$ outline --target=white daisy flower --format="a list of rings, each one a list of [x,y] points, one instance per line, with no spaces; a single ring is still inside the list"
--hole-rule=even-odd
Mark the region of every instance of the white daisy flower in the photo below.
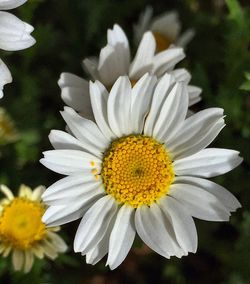
[[[31,36],[31,32],[35,29],[32,26],[22,21],[15,16],[10,13],[1,10],[7,10],[15,8],[21,5],[28,0],[0,0],[0,45],[0,49],[8,51],[15,51],[25,49],[31,46],[35,43],[35,39]],[[0,98],[4,97],[3,96],[3,86],[8,83],[12,82],[12,78],[10,72],[6,66],[0,58]]]
[[[113,28],[107,32],[107,38],[108,42],[106,46],[102,49],[98,60],[88,59],[83,60],[84,67],[94,80],[99,80],[109,91],[119,76],[125,75],[129,76],[130,81],[133,86],[145,73],[155,74],[159,80],[166,72],[173,74],[177,81],[184,81],[188,83],[191,79],[190,74],[184,69],[179,69],[173,70],[176,64],[184,58],[184,53],[182,48],[173,47],[155,55],[156,49],[156,42],[152,32],[146,32],[143,36],[133,60],[131,62],[129,43],[125,33],[116,23]],[[62,73],[58,83],[61,89],[61,96],[64,102],[69,106],[80,112],[84,117],[93,118],[89,95],[89,82],[71,73]],[[201,89],[194,86],[188,86],[189,105],[191,106],[200,100]]]
[[[154,18],[153,17],[153,9],[149,5],[141,15],[138,22],[134,27],[135,38],[136,42],[139,42],[143,35],[145,31],[150,30],[153,34],[155,38],[157,46],[157,52],[160,52],[168,48],[172,45],[175,45],[185,47],[191,40],[194,36],[194,29],[189,29],[182,34],[180,34],[181,28],[181,23],[179,19],[178,11],[169,11],[162,14]]]
[[[187,86],[182,82],[176,82],[173,76],[167,74],[156,84],[157,78],[146,74],[132,88],[128,76],[120,77],[116,82],[109,93],[99,81],[90,84],[90,96],[96,123],[80,116],[73,109],[66,107],[62,114],[72,134],[61,131],[53,130],[49,136],[51,142],[55,149],[45,152],[41,163],[51,170],[67,176],[50,186],[41,197],[49,206],[42,220],[49,226],[57,226],[82,218],[74,240],[74,250],[86,256],[87,263],[95,264],[108,253],[107,264],[112,270],[121,264],[132,246],[136,233],[152,249],[166,258],[173,256],[181,257],[197,250],[197,235],[193,217],[211,221],[229,221],[230,211],[235,211],[240,205],[236,198],[224,188],[204,178],[213,177],[228,172],[241,163],[242,159],[237,151],[213,148],[203,149],[211,143],[224,126],[223,110],[219,108],[205,109],[186,119],[188,107]]]
[[[0,190],[6,197],[0,200],[0,253],[3,257],[7,257],[12,252],[12,262],[14,270],[26,273],[30,271],[33,265],[35,257],[41,259],[45,256],[51,259],[55,259],[58,255],[58,254],[66,251],[67,247],[62,238],[56,233],[59,229],[59,227],[48,228],[41,220],[45,210],[45,206],[41,200],[41,195],[45,189],[43,186],[39,186],[32,191],[28,186],[21,185],[18,196],[15,198],[10,189],[3,185],[0,185]]]

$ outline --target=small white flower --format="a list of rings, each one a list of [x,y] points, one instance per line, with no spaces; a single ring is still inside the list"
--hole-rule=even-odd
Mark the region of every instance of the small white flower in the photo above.
[[[177,63],[184,58],[184,53],[182,48],[170,48],[155,55],[156,49],[156,44],[154,36],[151,32],[146,32],[143,36],[133,60],[131,60],[129,43],[125,33],[116,23],[113,28],[107,32],[108,44],[102,49],[98,60],[88,59],[83,60],[84,67],[94,80],[99,80],[109,91],[119,76],[128,75],[132,85],[136,83],[138,79],[148,72],[148,73],[156,75],[159,80],[166,72],[174,75],[177,81],[184,81],[188,83],[191,79],[190,74],[184,69],[179,69],[173,70]],[[80,112],[84,117],[92,118],[93,116],[90,104],[89,91],[89,83],[88,81],[70,73],[62,73],[58,83],[61,88],[61,96],[64,102],[69,106]],[[189,105],[192,105],[200,100],[201,89],[194,86],[188,86]]]
[[[31,46],[35,43],[35,39],[30,35],[34,28],[30,25],[22,21],[15,16],[7,12],[3,12],[2,10],[6,10],[15,8],[21,5],[28,0],[0,0],[0,44],[0,49],[8,51],[15,51],[25,49]],[[3,96],[3,86],[8,83],[12,82],[12,78],[10,73],[7,67],[0,58],[0,100]]]
[[[68,126],[71,134],[53,129],[49,137],[55,150],[45,152],[41,163],[51,170],[66,176],[49,187],[41,197],[49,206],[42,220],[49,226],[56,226],[82,218],[74,242],[74,250],[85,255],[87,263],[95,264],[108,253],[107,264],[112,270],[121,264],[132,246],[136,233],[152,249],[166,258],[173,256],[181,257],[197,250],[197,235],[193,217],[211,221],[228,221],[231,212],[239,208],[240,204],[232,194],[222,187],[206,179],[228,172],[241,163],[242,159],[237,151],[213,148],[206,148],[214,139],[224,126],[223,110],[219,108],[206,109],[186,118],[188,107],[187,87],[185,83],[176,81],[172,75],[166,74],[157,82],[156,77],[145,74],[131,89],[131,82],[127,76],[120,77],[111,88],[110,95],[101,82],[90,83],[90,97],[96,123],[80,116],[72,109],[66,106],[62,115]]]
[[[178,46],[186,46],[194,36],[194,30],[190,29],[180,35],[181,25],[177,11],[169,11],[162,14],[154,18],[153,17],[153,11],[152,7],[147,7],[144,12],[140,16],[138,24],[134,26],[134,30],[135,36],[136,41],[139,42],[143,35],[145,31],[150,30],[154,35],[156,40],[157,46],[157,51],[162,51],[174,44]]]
[[[49,228],[43,223],[41,219],[45,209],[45,205],[41,200],[41,196],[45,189],[43,186],[39,186],[32,191],[30,187],[23,185],[20,186],[18,197],[15,197],[9,188],[4,185],[0,185],[0,192],[4,194],[6,198],[0,199],[0,253],[3,257],[7,257],[10,254],[12,254],[12,263],[15,270],[26,273],[30,271],[33,265],[35,258],[41,259],[45,256],[51,259],[55,259],[58,255],[58,254],[66,251],[67,247],[62,238],[56,233],[61,228],[57,227]]]

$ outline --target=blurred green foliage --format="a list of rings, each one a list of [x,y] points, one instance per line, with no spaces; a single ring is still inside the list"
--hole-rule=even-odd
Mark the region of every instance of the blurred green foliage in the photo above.
[[[187,58],[179,65],[190,70],[193,76],[192,83],[203,88],[202,101],[195,107],[195,111],[212,105],[225,108],[227,126],[218,137],[213,146],[239,150],[244,158],[244,163],[237,169],[215,180],[236,195],[242,203],[242,209],[233,215],[229,223],[208,223],[204,221],[196,221],[199,239],[198,253],[183,258],[167,260],[153,253],[143,255],[131,252],[125,262],[119,268],[112,272],[107,269],[104,261],[93,267],[85,264],[85,259],[73,253],[72,244],[78,222],[64,226],[62,233],[69,245],[68,253],[59,257],[56,261],[37,261],[31,273],[27,275],[12,272],[10,260],[0,259],[0,283],[33,283],[143,283],[194,284],[219,283],[242,284],[250,283],[250,197],[249,193],[250,125],[250,12],[249,1],[225,0],[217,0],[205,1],[201,0],[153,1],[145,0],[121,1],[98,0],[94,1],[68,0],[31,0],[23,6],[12,11],[34,26],[35,30],[33,34],[37,41],[36,45],[27,50],[13,53],[9,52],[0,53],[11,70],[15,82],[5,87],[5,97],[1,101],[1,106],[6,108],[15,121],[21,138],[15,143],[1,147],[0,180],[14,190],[22,183],[35,187],[39,184],[49,185],[59,178],[38,163],[43,151],[51,148],[47,137],[51,129],[64,129],[65,125],[59,113],[63,106],[57,81],[61,72],[66,71],[82,76],[81,61],[84,57],[97,55],[100,49],[106,42],[106,30],[116,22],[123,27],[133,43],[132,24],[138,20],[139,15],[146,5],[152,5],[156,15],[168,10],[177,9],[184,28],[194,27],[196,36],[186,49]]]

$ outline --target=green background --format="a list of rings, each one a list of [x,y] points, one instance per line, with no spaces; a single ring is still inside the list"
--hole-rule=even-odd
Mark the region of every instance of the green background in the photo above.
[[[72,245],[75,232],[79,221],[63,226],[61,233],[69,246],[68,252],[54,261],[44,260],[37,261],[30,274],[14,273],[10,264],[10,259],[0,259],[0,283],[32,283],[92,283],[96,284],[111,283],[157,283],[180,284],[188,283],[197,284],[216,283],[243,284],[250,283],[250,206],[249,183],[250,125],[250,74],[245,72],[250,72],[250,1],[222,0],[145,1],[141,0],[125,1],[91,0],[30,0],[26,4],[12,12],[35,27],[34,36],[38,42],[32,48],[14,53],[0,51],[0,55],[12,72],[14,82],[5,87],[5,96],[0,102],[1,106],[6,108],[13,118],[20,133],[18,142],[0,147],[0,181],[16,191],[22,182],[34,188],[40,184],[48,186],[60,177],[43,167],[38,161],[42,156],[42,151],[51,149],[48,139],[50,129],[64,129],[65,125],[59,113],[63,106],[57,81],[61,72],[66,71],[85,76],[81,67],[81,60],[87,56],[95,56],[106,43],[106,30],[116,23],[120,24],[126,32],[132,45],[133,39],[133,24],[137,22],[139,15],[148,4],[152,5],[155,15],[174,9],[178,10],[184,30],[191,27],[195,29],[196,35],[186,50],[186,58],[178,66],[187,68],[192,74],[192,84],[203,87],[202,101],[195,106],[194,110],[215,106],[224,108],[226,116],[226,127],[212,145],[218,147],[239,150],[245,161],[237,169],[213,180],[224,186],[236,196],[242,204],[242,208],[232,215],[229,223],[215,223],[196,220],[199,241],[197,253],[178,259],[174,257],[168,260],[156,254],[143,250],[138,243],[122,265],[113,272],[105,267],[105,260],[95,266],[85,265],[85,258],[73,253]]]

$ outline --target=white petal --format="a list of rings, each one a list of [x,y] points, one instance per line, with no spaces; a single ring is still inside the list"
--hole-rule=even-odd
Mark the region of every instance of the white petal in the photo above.
[[[237,151],[226,149],[209,148],[202,150],[195,154],[191,156],[178,160],[173,163],[174,169],[176,175],[187,175],[205,177],[212,177],[223,174],[233,169],[239,165],[242,161],[242,157],[239,157],[239,152]]]
[[[46,239],[45,239],[42,244],[44,252],[45,255],[49,258],[53,260],[58,256],[58,254],[54,246]]]
[[[102,48],[100,53],[98,69],[100,80],[106,87],[111,87],[116,80],[119,76],[126,75],[128,72],[126,65],[127,64],[122,61],[126,60],[122,58],[121,54],[123,54],[123,51],[122,44],[114,46],[108,45],[107,45],[103,48]]]
[[[43,216],[42,221],[47,224],[46,225],[50,227],[59,226],[73,221],[78,219],[82,217],[83,215],[95,201],[97,199],[87,199],[85,200],[79,200],[72,203],[70,203],[63,205],[53,205],[48,208]],[[99,198],[101,196],[96,196],[96,198]]]
[[[74,150],[87,151],[88,153],[88,150],[83,143],[68,133],[63,131],[57,130],[51,130],[51,131],[48,137],[49,137],[50,142],[55,149],[66,149],[70,150],[70,149]]]
[[[180,257],[185,254],[183,250],[179,247],[175,238],[173,230],[171,225],[167,219],[164,216],[157,204],[153,204],[150,208],[144,205],[138,208],[137,208],[135,216],[135,222],[136,230],[141,239],[145,242],[148,246],[159,254],[167,258],[170,258],[170,256],[177,255],[175,256]]]
[[[38,201],[38,203],[41,199],[42,194],[43,194],[46,189],[44,186],[40,186],[36,187],[33,191],[31,196],[31,200]]]
[[[130,113],[131,119],[132,129],[133,133],[142,133],[144,127],[145,119],[148,114],[150,110],[150,105],[152,100],[153,94],[153,90],[157,81],[155,76],[150,76],[149,74],[145,74],[135,85],[132,90],[132,98],[131,115]]]
[[[179,159],[188,156],[192,155],[203,149],[209,145],[216,137],[225,125],[223,115],[223,109],[217,108],[210,108],[199,112],[186,119],[177,131],[175,136],[170,139],[166,142],[167,149],[172,153],[173,159]]]
[[[181,27],[181,25],[178,17],[178,13],[175,11],[169,11],[165,13],[160,15],[153,20],[150,28],[152,31],[161,33],[161,34],[166,36],[168,38],[174,42],[177,38],[179,34]]]
[[[9,200],[13,200],[15,198],[11,190],[6,186],[2,184],[1,186],[0,184],[0,190]]]
[[[73,202],[81,199],[83,200],[92,198],[99,194],[104,194],[104,190],[101,187],[101,181],[96,181],[93,174],[82,174],[80,175],[69,176],[60,180],[48,187],[42,197],[43,200],[46,204],[53,205],[67,204],[69,202]]]
[[[128,71],[130,60],[130,50],[128,40],[125,33],[119,25],[115,24],[112,31],[109,29],[107,35],[108,33],[108,44],[114,47],[116,51],[117,60],[119,61],[120,67],[123,73],[123,75],[128,73]]]
[[[152,60],[153,60],[154,55],[156,47],[156,45],[154,37],[152,33],[150,32],[146,32],[143,36],[143,37],[140,43],[135,57],[133,61],[130,66],[129,75],[131,79],[137,80],[147,72],[151,71],[153,66]]]
[[[93,115],[90,102],[89,91],[89,82],[81,78],[80,77],[70,73],[62,73],[58,82],[59,87],[60,85],[61,91],[61,96],[64,102],[69,106],[78,111],[79,111],[84,114],[84,117],[92,119]]]
[[[188,87],[189,102],[189,106],[191,106],[195,104],[201,100],[201,96],[200,95],[202,91],[202,89],[198,87],[190,85]]]
[[[24,4],[27,0],[1,0],[0,3],[0,10],[7,10],[15,8]]]
[[[24,256],[23,251],[16,249],[14,249],[12,255],[12,261],[14,269],[14,270],[19,271],[21,270],[24,264]]]
[[[84,174],[91,173],[92,169],[93,169],[92,162],[96,163],[96,168],[99,174],[100,169],[101,161],[94,156],[88,153],[82,151],[74,150],[50,150],[52,151],[47,151],[42,154],[44,154],[44,158],[40,160],[42,164],[51,170],[64,175],[78,174]]]
[[[112,270],[119,266],[123,261],[127,255],[133,243],[135,237],[134,216],[134,210],[131,206],[124,205],[119,209],[113,229],[110,236],[109,245],[109,249],[107,263]]]
[[[229,219],[230,213],[220,201],[217,197],[206,191],[198,187],[189,184],[181,183],[171,184],[169,195],[177,199],[188,211],[191,216],[201,219],[209,221],[228,221]]]
[[[158,82],[154,91],[154,93],[152,97],[152,103],[150,109],[150,111],[145,122],[144,131],[146,135],[152,136],[154,127],[155,127],[155,123],[157,122],[161,109],[162,105],[172,88],[175,82],[174,76],[169,75],[171,74],[166,73]]]
[[[90,74],[92,78],[96,80],[100,80],[99,75],[97,69],[97,62],[96,62],[90,58],[85,58],[83,61],[83,67],[86,71],[86,72]]]
[[[125,47],[129,47],[129,43],[126,35],[122,29],[118,24],[115,24],[113,28],[114,29],[108,29],[107,36],[108,40],[108,44],[113,45],[111,46],[116,46],[116,44],[123,43]]]
[[[123,76],[118,79],[113,86],[109,95],[108,100],[108,119],[110,127],[115,134],[119,137],[121,136],[130,134],[131,132],[130,110],[131,104],[131,84],[127,76]]]
[[[185,54],[182,48],[174,47],[175,48],[170,48],[156,54],[153,59],[153,67],[152,72],[158,77],[162,76],[165,72],[169,71],[180,61],[185,57]]]
[[[176,131],[178,127],[184,120],[186,116],[188,107],[188,98],[187,89],[185,84],[181,82],[177,82],[164,102],[161,107],[161,110],[157,121],[153,130],[153,136],[157,139],[163,141],[167,141]]]
[[[182,68],[179,68],[174,70],[168,73],[172,75],[173,75],[176,81],[181,81],[186,83],[187,84],[189,83],[191,79],[191,75],[186,69]]]
[[[100,153],[105,151],[109,144],[109,142],[99,129],[96,124],[92,121],[84,118],[79,115],[72,109],[68,107],[65,107],[63,112],[61,112],[62,115],[65,121],[76,138],[80,140],[81,142],[85,147],[90,152],[97,156],[101,157]]]
[[[105,87],[98,81],[94,83],[90,82],[90,95],[91,103],[95,119],[96,122],[99,128],[102,132],[105,137],[109,140],[113,140],[116,136],[115,135],[110,128],[108,121],[107,104],[109,94],[108,93]]]
[[[0,58],[0,100],[3,96],[3,89],[4,85],[12,82],[12,78],[11,74],[9,70],[3,61]]]
[[[35,39],[30,35],[31,31],[33,31],[33,27],[20,20],[15,16],[7,12],[4,12],[0,11],[0,49],[6,50],[9,51],[14,51],[23,49],[27,48],[31,46],[35,43]]]
[[[25,253],[25,257],[23,258],[25,258],[24,267],[24,273],[28,273],[31,269],[33,265],[34,261],[34,257],[32,252],[28,250],[27,250],[23,253]]]
[[[74,242],[74,252],[82,252],[83,255],[90,250],[101,241],[107,230],[108,226],[115,214],[117,210],[117,206],[116,202],[113,197],[107,195],[97,201],[86,213],[83,217],[77,231]]]
[[[151,6],[147,6],[143,12],[141,13],[137,24],[135,25],[134,26],[134,31],[135,39],[136,43],[138,43],[143,35],[145,31],[149,30],[149,28],[151,20],[153,14],[153,10]]]
[[[163,211],[168,217],[173,227],[177,241],[181,247],[186,253],[191,252],[196,252],[197,248],[197,234],[195,225],[193,219],[189,214],[183,207],[181,203],[169,196],[160,200],[160,206]]]
[[[106,232],[101,241],[93,248],[86,253],[86,262],[89,264],[95,265],[98,262],[108,253],[109,247],[109,243],[110,235],[114,225],[115,220],[114,216],[113,218],[109,224]],[[82,255],[84,255],[83,253]]]
[[[63,239],[57,234],[53,232],[49,231],[47,232],[49,233],[47,233],[50,240],[55,249],[59,252],[65,252],[67,250],[67,246]]]
[[[181,35],[178,39],[176,43],[177,46],[181,46],[184,47],[192,40],[195,35],[195,30],[193,29],[189,29],[187,30],[182,34]]]
[[[199,187],[217,197],[220,202],[231,212],[236,210],[236,209],[241,207],[241,205],[234,195],[232,194],[227,190],[223,187],[211,181],[205,179],[194,177],[182,176],[180,177],[176,177],[175,179],[175,183],[183,183],[193,185]]]

